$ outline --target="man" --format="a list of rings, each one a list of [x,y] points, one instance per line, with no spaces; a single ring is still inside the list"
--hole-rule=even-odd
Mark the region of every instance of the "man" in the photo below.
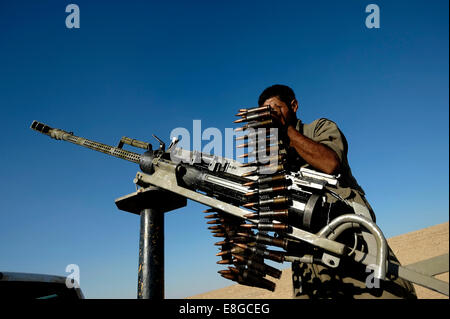
[[[347,202],[338,201],[335,197],[328,196],[327,201],[331,204],[333,217],[346,213],[355,213],[375,221],[375,215],[365,197],[365,193],[353,176],[347,158],[348,145],[345,137],[334,122],[324,118],[316,120],[309,124],[305,124],[295,116],[299,106],[292,89],[283,85],[274,85],[265,89],[261,94],[258,101],[259,106],[270,105],[273,110],[273,117],[288,148],[288,163],[290,170],[296,170],[304,166],[332,175],[339,175],[336,193]],[[364,265],[352,262],[351,258],[341,258],[340,266],[336,268],[330,268],[317,264],[293,263],[292,268],[293,274],[294,298],[417,298],[412,284],[404,280],[390,276],[389,280],[376,282],[372,280],[367,284],[367,279],[371,274]],[[358,249],[365,252],[374,249],[374,238],[370,233],[364,230],[358,230],[356,237],[354,230],[343,234],[336,239],[350,247],[358,245]],[[391,262],[399,263],[393,253],[389,248],[389,258]]]

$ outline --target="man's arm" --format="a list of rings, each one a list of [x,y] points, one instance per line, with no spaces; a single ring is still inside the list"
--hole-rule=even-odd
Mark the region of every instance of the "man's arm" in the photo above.
[[[295,113],[298,107],[297,101],[295,99],[291,104],[292,107],[288,107],[284,102],[280,101],[276,98],[271,98],[265,102],[270,105],[272,110],[271,115],[280,128],[289,139],[289,146],[293,147],[297,152],[308,164],[321,171],[328,174],[337,174],[340,168],[341,158],[334,149],[326,145],[312,140],[296,130],[295,127],[297,120]],[[326,134],[322,137],[333,137]],[[330,131],[338,130],[336,127]],[[329,142],[324,139],[324,143]],[[334,135],[338,134],[336,131]]]
[[[289,139],[289,146],[293,147],[302,158],[308,163],[315,168],[327,174],[334,174],[338,173],[340,166],[340,161],[338,155],[332,150],[326,146],[322,144],[316,142],[303,135],[295,129],[294,125],[288,125],[287,130],[287,135]]]

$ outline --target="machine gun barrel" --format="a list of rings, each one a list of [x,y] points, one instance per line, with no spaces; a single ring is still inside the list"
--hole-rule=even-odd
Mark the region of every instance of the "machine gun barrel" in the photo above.
[[[132,152],[116,147],[111,146],[97,142],[81,137],[75,136],[72,132],[68,132],[61,129],[52,128],[47,125],[37,121],[33,121],[30,128],[38,132],[49,136],[54,139],[67,141],[84,147],[116,157],[132,162],[139,164],[141,159],[142,155]]]

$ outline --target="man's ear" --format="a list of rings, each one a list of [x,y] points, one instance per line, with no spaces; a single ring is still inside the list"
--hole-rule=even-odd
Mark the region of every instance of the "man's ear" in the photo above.
[[[293,99],[291,103],[291,107],[294,113],[296,113],[298,109],[298,101],[295,99]]]

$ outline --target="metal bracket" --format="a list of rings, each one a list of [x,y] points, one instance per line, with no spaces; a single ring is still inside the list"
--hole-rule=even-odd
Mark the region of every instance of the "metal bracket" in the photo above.
[[[323,253],[322,260],[323,263],[328,266],[332,268],[335,268],[339,266],[340,258],[331,255],[327,253]]]
[[[160,145],[159,150],[163,151],[164,153],[165,149],[165,143],[159,138],[154,134],[151,135],[158,141]]]

